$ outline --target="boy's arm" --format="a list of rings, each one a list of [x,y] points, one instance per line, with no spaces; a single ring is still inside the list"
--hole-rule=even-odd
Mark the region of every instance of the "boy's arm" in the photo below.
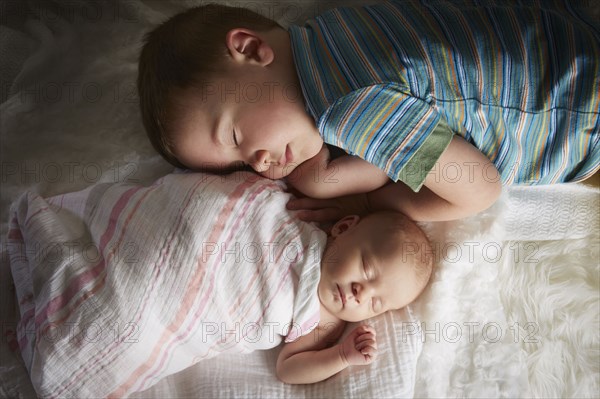
[[[381,187],[390,181],[386,173],[368,162],[356,156],[344,155],[330,161],[328,146],[324,144],[320,152],[314,157],[306,161],[294,169],[291,174],[287,177],[287,181],[299,191],[312,198],[333,198],[353,194],[368,192]]]
[[[455,136],[436,164],[435,168],[427,175],[424,185],[418,193],[413,192],[410,188],[401,182],[388,184],[372,192],[330,200],[319,200],[308,198],[302,198],[290,201],[288,208],[302,210],[298,215],[302,220],[313,221],[324,221],[337,220],[345,215],[349,207],[360,209],[351,209],[352,213],[363,214],[379,210],[393,210],[401,212],[418,221],[436,221],[456,219],[472,215],[486,209],[493,204],[501,192],[501,184],[498,172],[493,163],[478,150],[459,136]]]
[[[332,346],[342,333],[345,322],[325,324],[326,328],[320,324],[315,330],[293,342],[285,344],[279,355],[276,368],[278,377],[281,381],[292,384],[303,384],[319,382],[332,376],[350,365],[359,364],[369,364],[374,360],[376,353],[375,331],[372,327],[364,325],[357,327],[342,343]]]
[[[416,193],[403,184],[396,184],[388,185],[375,192],[367,194],[370,209],[387,209],[401,211],[415,220],[424,221],[437,221],[458,219],[478,213],[490,207],[496,200],[501,193],[502,187],[499,174],[493,163],[475,147],[459,136],[454,136],[448,147],[442,154],[437,162],[435,167],[427,176],[420,192]]]

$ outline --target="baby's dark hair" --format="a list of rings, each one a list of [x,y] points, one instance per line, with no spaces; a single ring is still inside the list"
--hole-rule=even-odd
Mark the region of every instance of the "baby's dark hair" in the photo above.
[[[378,219],[378,226],[390,239],[380,243],[383,246],[389,245],[398,246],[402,249],[403,255],[403,261],[411,263],[418,283],[424,288],[430,280],[433,271],[434,257],[432,246],[426,234],[417,224],[402,213],[389,211],[382,211],[367,215],[360,221],[363,222],[372,219]]]
[[[250,10],[213,4],[209,4],[189,9],[172,17],[145,35],[143,47],[139,59],[137,86],[138,90],[142,120],[147,134],[153,147],[163,158],[176,167],[186,167],[177,158],[172,150],[172,145],[168,129],[172,117],[169,113],[170,97],[174,89],[183,89],[213,79],[218,73],[228,54],[225,42],[227,32],[235,28],[244,28],[259,31],[266,31],[280,26],[276,22]]]

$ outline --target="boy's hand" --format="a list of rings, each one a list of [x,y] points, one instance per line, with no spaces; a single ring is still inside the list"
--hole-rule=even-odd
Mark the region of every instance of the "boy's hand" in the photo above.
[[[319,179],[323,179],[323,175],[322,171],[326,169],[330,159],[330,155],[329,150],[326,144],[323,145],[319,153],[296,167],[287,177],[288,182],[295,186],[297,186],[301,188],[307,185],[320,183]]]
[[[372,363],[375,359],[377,355],[377,347],[375,330],[370,325],[361,325],[353,330],[344,340],[340,345],[340,355],[347,365],[366,365]]]
[[[334,223],[346,216],[351,215],[355,215],[364,216],[370,212],[367,195],[363,193],[330,199],[316,199],[307,197],[292,199],[286,205],[287,209],[292,210],[297,210],[297,218],[303,221],[320,223],[322,228],[326,230]]]

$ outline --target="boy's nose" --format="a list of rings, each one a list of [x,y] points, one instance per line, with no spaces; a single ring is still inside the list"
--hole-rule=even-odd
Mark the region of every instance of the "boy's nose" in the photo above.
[[[254,162],[250,162],[253,169],[258,172],[263,172],[270,168],[270,155],[269,151],[265,150],[257,150],[254,157]]]

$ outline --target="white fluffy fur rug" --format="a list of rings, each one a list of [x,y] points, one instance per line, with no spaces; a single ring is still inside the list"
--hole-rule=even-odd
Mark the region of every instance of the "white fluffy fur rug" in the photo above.
[[[460,221],[424,225],[436,244],[438,267],[428,291],[418,302],[417,316],[423,321],[422,331],[425,344],[419,362],[415,397],[596,397],[600,386],[600,295],[599,280],[600,200],[598,190],[572,184],[559,186],[510,188],[496,205],[481,215]]]

